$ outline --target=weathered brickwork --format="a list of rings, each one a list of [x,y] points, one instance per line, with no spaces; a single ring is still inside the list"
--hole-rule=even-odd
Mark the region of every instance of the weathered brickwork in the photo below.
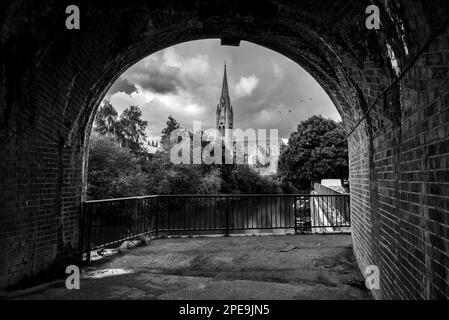
[[[245,40],[265,46],[289,57],[310,72],[332,98],[349,132],[374,100],[397,76],[396,63],[401,71],[430,34],[436,30],[448,12],[448,1],[374,1],[381,8],[382,30],[367,30],[365,9],[372,1],[349,0],[291,1],[282,0],[236,1],[196,1],[182,0],[160,1],[79,1],[81,12],[81,30],[69,31],[65,29],[65,1],[31,1],[3,1],[0,20],[0,287],[8,286],[73,260],[77,257],[79,221],[83,191],[85,148],[93,115],[108,88],[120,74],[140,59],[161,49],[181,42],[206,38],[221,38]],[[351,207],[354,249],[362,273],[368,265],[377,265],[380,270],[381,289],[372,291],[376,298],[395,299],[449,298],[449,170],[449,88],[448,84],[449,36],[446,30],[435,39],[401,81],[383,96],[367,118],[348,139],[350,155]]]

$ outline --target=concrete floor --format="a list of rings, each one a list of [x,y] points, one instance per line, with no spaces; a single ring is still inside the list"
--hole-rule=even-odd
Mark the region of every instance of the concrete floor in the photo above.
[[[100,260],[82,270],[81,285],[80,290],[67,290],[62,282],[33,293],[19,297],[27,299],[272,299],[371,299],[371,295],[364,287],[363,278],[354,261],[350,235],[308,235],[194,238],[163,239],[152,241],[149,245],[134,248],[120,254]]]

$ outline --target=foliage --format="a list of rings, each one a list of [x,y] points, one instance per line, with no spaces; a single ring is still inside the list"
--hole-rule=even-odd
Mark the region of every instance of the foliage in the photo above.
[[[146,138],[145,130],[147,125],[147,121],[141,120],[142,112],[139,107],[135,106],[130,106],[128,109],[124,110],[120,116],[119,120],[117,124],[118,130],[117,128],[116,134],[122,146],[127,147],[135,154],[138,155],[144,152],[143,148],[143,144]]]
[[[136,150],[138,142],[131,137],[128,141],[135,141],[136,144],[123,143],[125,134],[131,132],[130,136],[140,136],[139,131],[144,128],[144,124],[139,121],[141,114],[138,110],[131,107],[125,115],[120,116],[118,122],[113,108],[107,107],[101,110],[101,116],[97,118],[96,127],[91,137],[89,153],[88,194],[90,199],[115,198],[150,194],[218,194],[239,193],[244,194],[259,193],[282,193],[284,185],[269,178],[262,177],[247,165],[198,165],[184,164],[176,165],[171,162],[168,148],[171,144],[168,140],[172,131],[180,127],[179,123],[170,115],[167,125],[162,132],[165,138],[165,145],[163,150],[150,157],[144,155]],[[122,122],[123,118],[130,120]]]
[[[240,193],[247,194],[275,194],[282,193],[282,190],[278,182],[273,181],[270,177],[262,177],[250,167],[247,165],[238,165],[235,169],[234,173],[237,186]]]
[[[202,177],[200,181],[200,185],[198,187],[197,193],[204,194],[216,194],[220,193],[221,187],[222,182],[221,171],[217,169],[212,169],[214,170],[211,170]]]
[[[94,132],[90,139],[88,178],[88,191],[89,197],[95,199],[124,197],[142,195],[146,194],[147,177],[142,173],[139,163],[139,159],[132,154],[130,149],[121,146],[116,137],[110,134],[102,135]]]
[[[321,116],[313,116],[299,123],[296,131],[291,134],[287,145],[281,149],[278,174],[282,180],[292,182],[297,188],[302,189],[307,188],[311,182],[320,180],[326,178],[335,178],[346,179],[348,176],[348,148],[345,133],[342,124],[334,121],[330,119],[326,119]]]
[[[118,116],[117,112],[113,106],[106,100],[103,105],[99,107],[96,115],[95,122],[94,131],[102,135],[111,134],[115,134],[117,123]]]
[[[102,135],[111,134],[116,135],[117,139],[122,146],[130,149],[133,154],[138,155],[142,155],[146,152],[143,146],[146,136],[145,132],[147,125],[147,121],[142,120],[142,112],[138,106],[131,106],[128,108],[118,117],[117,111],[114,108],[109,102],[105,101],[104,105],[100,107],[97,113],[95,121],[94,131]]]
[[[172,117],[172,115],[170,115],[167,122],[166,123],[167,127],[162,130],[161,143],[164,147],[166,149],[168,149],[170,145],[170,136],[173,131],[180,128],[181,127],[177,120]]]

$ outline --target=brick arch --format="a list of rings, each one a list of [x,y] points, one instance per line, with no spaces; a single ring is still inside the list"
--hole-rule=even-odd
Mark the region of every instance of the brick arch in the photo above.
[[[434,1],[433,6],[417,0],[412,8],[406,1],[376,1],[381,9],[382,27],[381,31],[368,31],[365,26],[365,8],[373,1],[286,1],[282,0],[244,1],[142,1],[130,3],[121,1],[79,1],[81,12],[81,30],[69,31],[64,28],[65,8],[70,2],[49,0],[47,4],[5,0],[4,13],[0,18],[1,49],[0,130],[2,191],[0,201],[3,222],[1,226],[0,286],[11,285],[27,277],[31,277],[72,259],[77,254],[78,222],[81,206],[85,147],[94,113],[109,87],[130,66],[151,53],[182,42],[210,38],[220,38],[228,42],[246,40],[266,47],[285,55],[302,66],[318,81],[334,102],[349,132],[381,91],[397,76],[393,59],[401,70],[430,33],[435,31],[449,5],[444,1]],[[351,205],[353,221],[353,244],[361,270],[374,263],[383,271],[381,281],[382,289],[374,292],[377,298],[427,298],[447,296],[448,257],[441,253],[447,244],[442,227],[448,224],[443,215],[448,213],[444,189],[433,184],[439,178],[430,168],[443,169],[444,146],[446,118],[437,124],[436,115],[444,111],[446,88],[432,77],[433,71],[440,80],[446,76],[444,53],[449,49],[442,36],[428,50],[429,55],[380,101],[367,118],[349,138],[350,155]],[[429,122],[441,128],[432,148],[423,136],[430,131]],[[420,206],[416,206],[416,189],[421,189]],[[426,180],[419,184],[414,173],[423,175]],[[441,202],[432,208],[431,199]],[[434,13],[438,3],[440,10]]]

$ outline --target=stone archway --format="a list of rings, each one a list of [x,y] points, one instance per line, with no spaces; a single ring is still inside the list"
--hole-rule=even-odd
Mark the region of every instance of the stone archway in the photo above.
[[[420,0],[411,7],[404,1],[376,1],[381,9],[382,28],[378,31],[367,30],[365,9],[372,1],[300,1],[293,3],[281,0],[245,1],[140,1],[133,3],[118,1],[78,1],[81,12],[81,30],[65,30],[65,8],[70,2],[53,0],[45,3],[8,1],[2,6],[1,33],[0,141],[2,153],[1,234],[0,285],[5,286],[35,275],[74,257],[77,251],[78,223],[81,208],[84,149],[95,110],[111,84],[131,65],[153,52],[185,41],[214,38],[230,43],[246,40],[282,53],[305,68],[322,86],[334,102],[349,132],[381,91],[393,81],[402,67],[408,62],[429,34],[435,31],[447,13],[448,3],[436,0],[440,10]],[[445,127],[449,122],[443,113],[448,89],[435,80],[447,78],[447,43],[441,35],[428,50],[428,55],[400,84],[389,91],[349,138],[350,156],[351,203],[354,248],[360,268],[375,264],[382,270],[381,289],[374,292],[377,298],[429,298],[447,296],[448,257],[442,253],[447,246],[444,228],[448,224],[447,189],[434,185],[439,178],[429,163],[448,152],[444,146],[448,139]],[[423,139],[437,113],[443,116],[436,139]],[[421,190],[418,205],[415,198],[417,189]],[[439,202],[435,207],[430,203],[436,196]],[[438,161],[440,170],[446,167]]]

